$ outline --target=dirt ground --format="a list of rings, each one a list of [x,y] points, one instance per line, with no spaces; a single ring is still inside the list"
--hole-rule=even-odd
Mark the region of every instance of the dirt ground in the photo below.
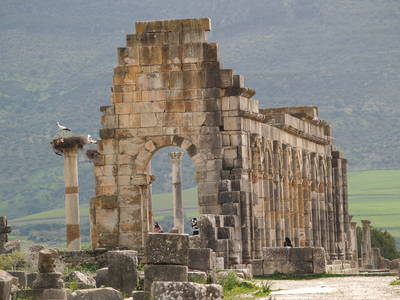
[[[271,299],[278,300],[291,300],[338,299],[344,300],[345,299],[357,300],[361,299],[374,300],[400,300],[400,286],[391,286],[389,283],[395,279],[395,276],[383,276],[365,277],[356,276],[352,277],[337,277],[308,280],[271,280],[273,290],[281,290],[272,293]]]

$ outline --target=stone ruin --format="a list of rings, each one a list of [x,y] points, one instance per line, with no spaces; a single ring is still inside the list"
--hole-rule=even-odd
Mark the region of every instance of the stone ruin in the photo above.
[[[334,146],[329,123],[319,119],[317,107],[260,108],[258,101],[253,98],[255,91],[245,87],[243,77],[235,74],[232,69],[224,69],[219,59],[219,44],[207,41],[207,32],[211,30],[210,19],[196,19],[136,22],[136,33],[128,35],[126,47],[118,49],[118,65],[114,70],[111,105],[102,107],[99,153],[94,160],[96,179],[96,197],[91,199],[90,210],[92,248],[105,248],[132,247],[137,250],[145,247],[146,236],[152,231],[151,189],[152,177],[149,162],[156,151],[167,146],[178,146],[191,157],[196,169],[200,223],[206,223],[207,232],[199,230],[205,246],[211,248],[218,257],[225,257],[225,267],[240,267],[263,257],[264,248],[284,247],[285,237],[289,237],[295,247],[322,247],[329,261],[354,259],[350,239],[350,229],[347,194],[347,162],[342,152]]]
[[[66,170],[72,179],[66,182],[67,224],[67,246],[69,251],[39,250],[38,273],[20,271],[0,272],[0,296],[8,300],[17,281],[21,288],[28,287],[33,299],[54,300],[122,299],[122,292],[132,296],[131,300],[152,299],[203,299],[218,300],[223,298],[222,287],[214,284],[219,275],[232,271],[244,278],[275,273],[326,273],[358,272],[358,267],[365,269],[399,269],[399,262],[382,259],[378,249],[371,249],[370,221],[363,220],[362,256],[358,257],[356,226],[348,212],[346,158],[333,144],[329,124],[319,118],[317,107],[260,108],[257,100],[253,99],[255,91],[245,87],[243,77],[223,68],[219,60],[219,44],[207,42],[207,33],[211,28],[210,19],[136,22],[136,34],[127,35],[127,47],[118,49],[118,66],[113,70],[112,105],[100,108],[103,113],[98,149],[92,153],[96,179],[96,196],[90,200],[90,214],[92,251],[80,251],[79,206],[76,155],[64,155]],[[151,173],[150,161],[155,152],[166,146],[178,146],[190,156],[195,166],[198,190],[199,236],[183,234],[183,212],[181,186],[181,152],[171,152],[174,211],[174,233],[152,233],[153,219],[151,200],[151,187],[154,177]],[[79,289],[71,293],[66,287],[60,273],[56,272],[54,264],[57,257],[69,265],[92,264],[97,266],[95,280],[75,271],[63,279],[79,280]],[[4,252],[10,230],[5,217],[0,217],[0,254]],[[286,236],[292,240],[293,248],[283,247]]]

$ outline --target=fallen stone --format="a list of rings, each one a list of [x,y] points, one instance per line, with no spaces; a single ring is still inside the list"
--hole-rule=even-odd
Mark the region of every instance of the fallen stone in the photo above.
[[[153,283],[151,291],[152,296],[154,300],[177,300],[175,299],[184,300],[223,300],[223,293],[221,285],[211,284],[201,284],[189,282],[162,282],[158,281]]]
[[[163,233],[161,234],[155,233],[148,234],[145,250],[146,264],[157,264],[180,265],[188,265],[188,260],[189,236],[186,234],[177,234]]]
[[[214,268],[215,264],[215,255],[211,248],[200,248],[198,249],[189,249],[188,252],[188,265],[189,269],[206,271],[211,270]]]
[[[0,270],[0,299],[5,300],[11,300],[11,289],[14,282],[15,284],[15,280],[14,277],[9,274],[8,272]]]
[[[47,289],[43,291],[42,296],[42,300],[67,300],[67,294],[65,289]]]
[[[9,271],[8,273],[14,277],[18,278],[18,285],[20,288],[28,286],[27,285],[27,279],[26,272],[24,271]]]
[[[21,251],[21,242],[18,240],[12,240],[14,241],[10,241],[6,243],[5,242],[4,248],[7,253],[11,253],[17,251]]]
[[[147,293],[143,291],[133,291],[132,294],[132,300],[144,300],[148,298],[149,298],[149,293]]]
[[[263,265],[264,261],[261,259],[256,259],[251,261],[252,269],[253,276],[260,276],[264,275]]]
[[[188,271],[188,281],[191,282],[200,283],[204,284],[207,283],[207,273],[202,271],[196,271],[192,270],[194,271]]]
[[[38,267],[40,273],[50,273],[55,272],[55,262],[58,256],[58,251],[54,249],[42,249],[44,250],[40,250],[39,254]]]
[[[76,283],[79,289],[84,289],[95,288],[96,286],[96,281],[91,277],[78,271],[73,271],[64,278],[65,281],[71,283]]]
[[[96,289],[86,289],[74,291],[71,295],[71,300],[123,300],[122,294],[118,291],[112,288],[98,288]]]
[[[105,286],[109,285],[108,274],[108,268],[104,268],[96,270],[95,280],[96,284],[96,287],[99,288],[103,286]]]
[[[26,274],[27,280],[27,284],[26,286],[30,288],[34,287],[33,286],[33,282],[37,279],[38,273],[36,272],[30,272],[32,273],[28,273]]]
[[[64,288],[64,283],[62,279],[62,274],[57,272],[53,272],[49,273],[39,273],[35,281],[33,282],[32,287],[34,289],[42,290],[47,289],[59,289]]]
[[[138,260],[136,251],[128,250],[124,250],[120,251],[108,251],[108,262],[109,266],[108,271],[108,284],[112,287],[121,291],[129,294],[136,289],[137,283],[137,270]]]
[[[145,277],[144,284],[144,291],[150,291],[153,281],[188,281],[188,267],[179,265],[145,265],[144,270]]]

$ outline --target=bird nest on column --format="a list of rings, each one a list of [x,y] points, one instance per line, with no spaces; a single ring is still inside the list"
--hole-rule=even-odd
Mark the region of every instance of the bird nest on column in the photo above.
[[[84,145],[89,143],[86,136],[71,136],[69,137],[58,137],[52,140],[51,144],[55,153],[58,155],[62,155],[62,154],[65,150],[74,148],[83,149]]]
[[[86,155],[89,160],[93,160],[97,158],[100,154],[96,149],[89,149],[86,151]]]

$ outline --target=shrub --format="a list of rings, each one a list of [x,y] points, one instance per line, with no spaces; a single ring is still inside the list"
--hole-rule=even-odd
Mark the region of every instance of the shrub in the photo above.
[[[391,285],[400,285],[400,277],[396,279],[389,284]]]
[[[5,270],[16,270],[22,268],[27,265],[24,254],[20,251],[16,251],[9,254],[6,254],[0,255],[0,269]]]

